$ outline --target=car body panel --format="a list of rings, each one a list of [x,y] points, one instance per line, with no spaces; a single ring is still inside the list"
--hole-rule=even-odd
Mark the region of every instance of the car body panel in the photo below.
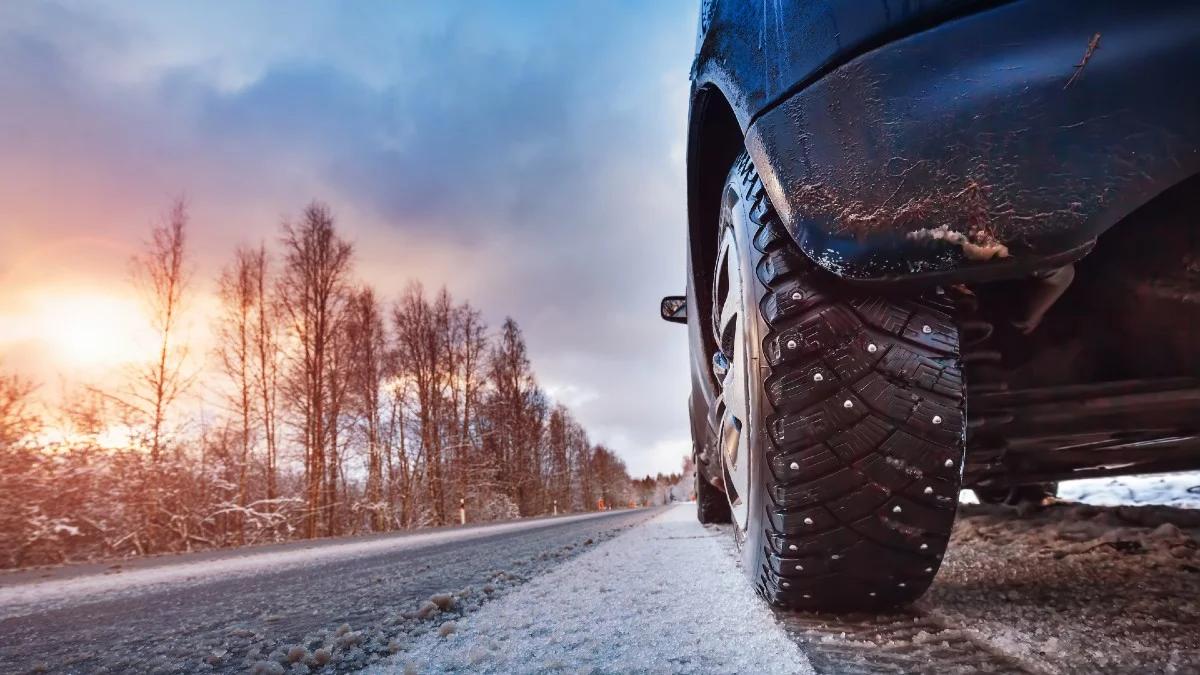
[[[753,119],[794,89],[815,78],[829,68],[885,40],[930,26],[962,12],[998,3],[975,0],[884,0],[851,2],[832,0],[767,0],[751,2],[744,0],[704,0],[701,8],[696,54],[691,77],[697,88],[715,84],[730,101],[743,131],[748,128]]]
[[[1173,1],[1146,3],[1026,0],[1004,4],[930,3],[890,25],[863,3],[742,3],[735,10],[718,1],[701,36],[693,91],[717,86],[729,102],[746,136],[745,143],[786,226],[810,257],[832,273],[861,282],[927,281],[941,283],[1014,278],[1065,264],[1086,254],[1099,234],[1160,193],[1200,171],[1200,98],[1193,85],[1200,70],[1200,3]],[[876,19],[849,20],[850,6]],[[913,26],[926,27],[891,41],[880,42]],[[853,57],[853,47],[830,49],[840,43],[870,50]],[[928,28],[929,21],[958,11],[956,16]],[[816,16],[830,18],[824,29]]]

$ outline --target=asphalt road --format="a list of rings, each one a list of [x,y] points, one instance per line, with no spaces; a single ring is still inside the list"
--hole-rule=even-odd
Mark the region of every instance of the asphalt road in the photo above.
[[[250,672],[284,672],[270,657],[291,651],[297,655],[296,673],[324,660],[338,672],[357,670],[403,647],[405,643],[478,606],[482,601],[651,517],[656,511],[642,510],[520,522],[495,526],[265,547],[242,552],[197,554],[139,561],[115,569],[94,565],[0,575],[0,672]],[[419,609],[437,594],[447,610]]]
[[[698,624],[699,619],[769,613],[744,582],[729,527],[695,524],[693,505],[558,518],[130,561],[115,570],[101,564],[0,574],[0,672],[247,672],[277,675],[358,671],[403,672],[414,662],[420,672],[535,672],[572,664],[605,672],[907,673],[1200,673],[1200,510],[1159,507],[1099,507],[1062,503],[1023,517],[997,507],[962,507],[944,565],[929,593],[911,608],[894,614],[833,616],[776,611],[766,624],[778,639],[773,647],[749,648],[747,639],[725,639],[726,628]],[[765,655],[773,668],[727,666]],[[712,595],[696,594],[697,586],[716,590]]]

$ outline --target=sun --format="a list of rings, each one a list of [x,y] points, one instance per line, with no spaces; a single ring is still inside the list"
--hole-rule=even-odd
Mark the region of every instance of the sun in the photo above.
[[[145,348],[153,339],[138,302],[133,298],[83,291],[49,294],[40,300],[31,317],[31,337],[41,341],[53,354],[54,360],[65,367],[90,369],[121,365],[145,359]]]

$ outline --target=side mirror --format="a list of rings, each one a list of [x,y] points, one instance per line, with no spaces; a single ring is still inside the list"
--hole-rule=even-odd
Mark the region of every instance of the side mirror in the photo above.
[[[686,296],[666,296],[661,301],[660,310],[661,318],[666,321],[670,322],[686,324],[687,319]]]

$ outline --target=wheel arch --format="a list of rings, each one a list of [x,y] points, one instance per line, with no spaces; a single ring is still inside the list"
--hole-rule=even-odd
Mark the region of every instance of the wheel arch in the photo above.
[[[691,361],[692,393],[689,400],[690,422],[698,459],[706,479],[712,482],[715,477],[705,458],[713,439],[710,415],[716,396],[716,382],[711,370],[711,361],[716,348],[712,335],[712,310],[709,297],[718,247],[717,237],[722,193],[728,173],[744,146],[743,133],[728,97],[715,83],[698,84],[693,89],[690,107],[687,160],[688,274],[689,340],[692,344]]]
[[[687,201],[688,233],[691,281],[696,289],[709,288],[718,247],[717,236],[721,197],[729,169],[744,148],[744,135],[729,100],[716,84],[709,83],[696,87],[691,102],[687,156]],[[710,308],[703,302],[696,309],[704,327],[711,323]]]

